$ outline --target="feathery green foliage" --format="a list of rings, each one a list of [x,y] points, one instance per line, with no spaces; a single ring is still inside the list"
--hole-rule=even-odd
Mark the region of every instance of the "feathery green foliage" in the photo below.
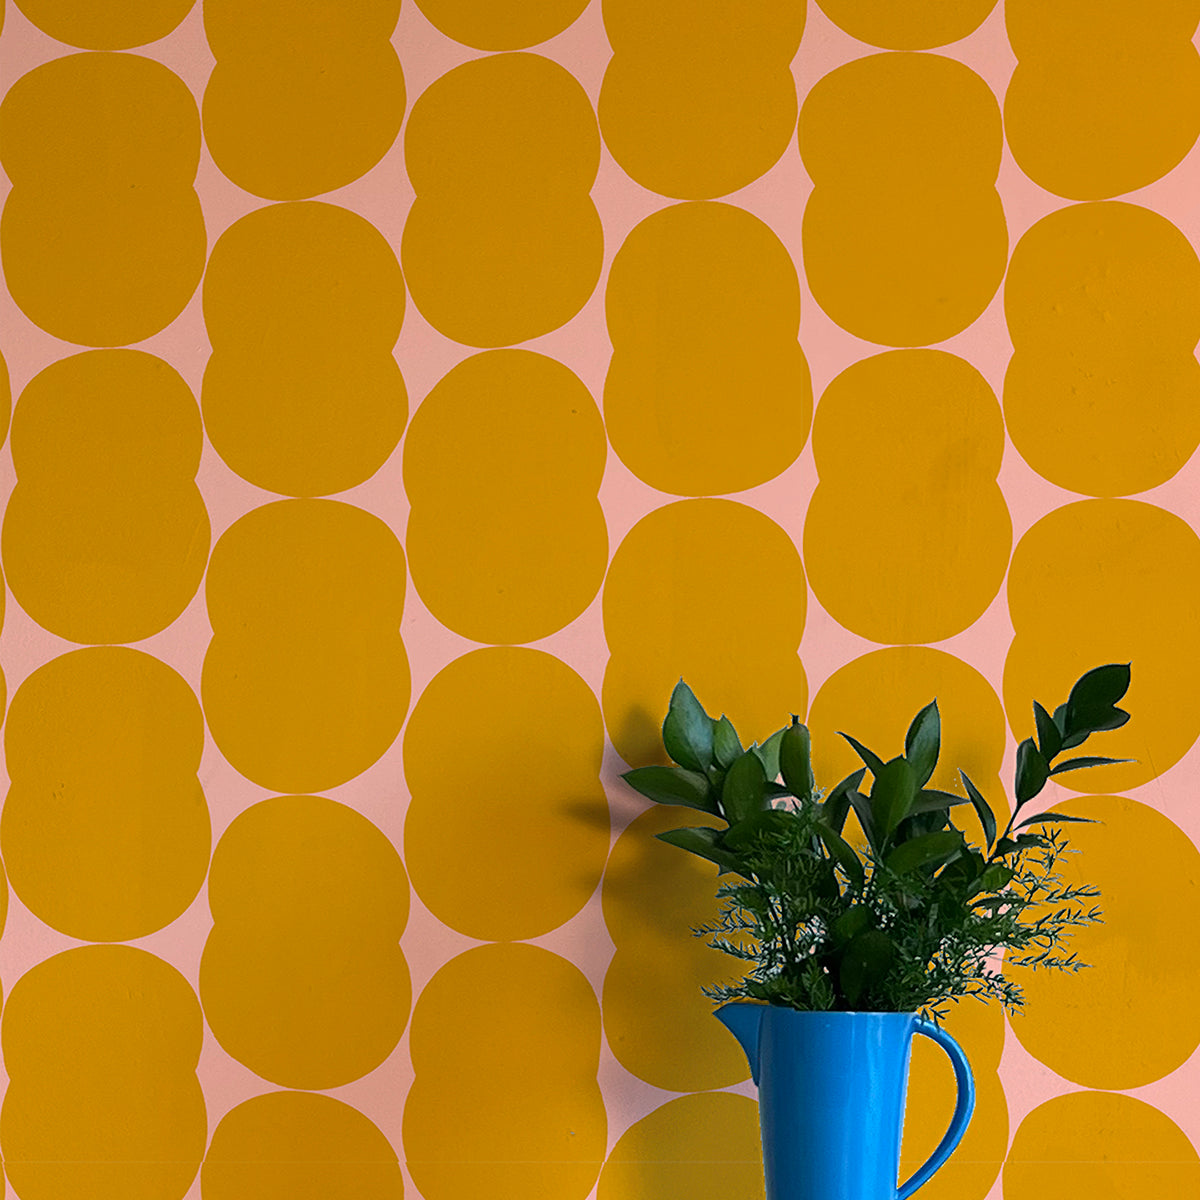
[[[909,726],[903,754],[886,761],[844,733],[865,765],[823,796],[812,777],[809,730],[796,718],[762,745],[744,750],[730,721],[710,718],[682,679],[672,695],[663,740],[677,767],[640,767],[623,776],[634,788],[656,802],[690,806],[722,819],[727,828],[687,827],[659,834],[661,839],[715,863],[730,880],[720,884],[721,918],[695,932],[743,964],[743,979],[705,991],[715,1000],[753,999],[807,1011],[918,1011],[940,1020],[948,1004],[967,996],[998,1000],[1012,1012],[1023,1005],[1022,989],[1000,969],[999,953],[1012,965],[1074,971],[1086,966],[1062,948],[1073,929],[1099,921],[1095,887],[1065,885],[1057,869],[1068,848],[1061,826],[1084,818],[1054,812],[1024,814],[1053,775],[1123,760],[1092,756],[1057,759],[1095,733],[1117,728],[1130,718],[1117,704],[1129,687],[1129,665],[1111,664],[1085,673],[1053,714],[1035,703],[1036,735],[1018,746],[1014,812],[1001,833],[988,802],[963,771],[964,797],[927,787],[939,758],[941,734],[936,700],[920,711]],[[973,847],[952,820],[951,809],[970,803],[984,832],[984,845]],[[858,850],[842,836],[849,811],[855,811],[867,843]],[[859,791],[868,771],[873,776],[869,792]]]

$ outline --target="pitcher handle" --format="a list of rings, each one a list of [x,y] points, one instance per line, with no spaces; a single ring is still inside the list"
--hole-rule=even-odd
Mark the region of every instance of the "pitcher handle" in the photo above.
[[[944,1049],[951,1060],[957,1085],[957,1100],[949,1128],[928,1160],[898,1189],[897,1200],[905,1200],[928,1181],[954,1151],[965,1132],[971,1118],[975,1104],[975,1090],[973,1078],[965,1053],[950,1035],[933,1023],[922,1019],[917,1022],[914,1031],[931,1039]]]

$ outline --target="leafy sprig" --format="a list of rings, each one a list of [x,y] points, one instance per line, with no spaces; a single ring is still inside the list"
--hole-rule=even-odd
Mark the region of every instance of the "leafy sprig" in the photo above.
[[[1036,735],[1019,743],[1014,784],[1015,807],[1002,832],[981,790],[960,770],[965,796],[929,787],[941,750],[940,714],[935,700],[917,713],[907,730],[904,753],[886,761],[848,734],[842,734],[865,765],[823,795],[812,776],[810,731],[795,717],[765,742],[744,749],[728,717],[710,718],[682,679],[673,692],[663,729],[664,745],[677,766],[636,768],[624,776],[635,789],[656,802],[697,808],[726,824],[669,830],[658,837],[716,864],[721,875],[733,875],[719,887],[721,918],[696,932],[745,965],[743,979],[707,992],[718,1001],[746,997],[805,1010],[924,1011],[935,1018],[945,1015],[945,1004],[968,996],[996,999],[1013,1011],[1023,1003],[1021,989],[995,966],[1001,951],[1013,965],[1073,971],[1085,966],[1061,948],[1073,930],[1100,920],[1096,888],[1065,886],[1057,869],[1068,848],[1060,826],[1087,818],[1052,812],[1026,813],[1049,779],[1067,772],[1126,760],[1095,756],[1061,757],[1096,733],[1118,728],[1130,718],[1117,705],[1129,687],[1130,666],[1112,663],[1085,673],[1053,714],[1034,704]],[[970,846],[950,810],[970,803],[983,830],[983,847]],[[867,842],[858,850],[844,837],[845,822],[853,809]]]

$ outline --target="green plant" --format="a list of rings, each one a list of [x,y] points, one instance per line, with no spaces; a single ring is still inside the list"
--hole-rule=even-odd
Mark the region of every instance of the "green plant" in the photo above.
[[[1086,965],[1060,950],[1073,929],[1100,920],[1100,910],[1080,905],[1100,895],[1093,886],[1066,886],[1055,869],[1068,848],[1060,826],[1086,818],[1051,812],[1023,815],[1050,778],[1074,770],[1126,760],[1091,756],[1061,757],[1093,734],[1123,726],[1129,714],[1116,707],[1130,685],[1129,665],[1109,664],[1083,674],[1054,714],[1034,703],[1036,735],[1019,743],[1016,758],[1014,812],[1000,833],[989,802],[962,771],[963,796],[928,787],[940,755],[941,725],[936,700],[921,710],[908,727],[903,754],[886,761],[843,732],[865,765],[823,795],[812,774],[809,730],[796,718],[761,744],[744,749],[728,717],[710,718],[682,679],[673,692],[663,728],[664,747],[677,765],[638,767],[623,776],[637,791],[656,802],[699,809],[725,825],[673,829],[658,837],[716,864],[721,874],[737,877],[720,885],[721,918],[695,932],[744,963],[744,979],[705,991],[715,1000],[755,999],[803,1010],[920,1011],[939,1020],[950,1003],[966,996],[998,1000],[1012,1012],[1023,1004],[1021,988],[998,968],[999,951],[1014,965],[1075,971]],[[954,807],[970,803],[983,829],[983,846],[972,846],[950,817]],[[858,850],[842,834],[852,809],[867,840]],[[873,778],[868,792],[860,791],[868,770]]]

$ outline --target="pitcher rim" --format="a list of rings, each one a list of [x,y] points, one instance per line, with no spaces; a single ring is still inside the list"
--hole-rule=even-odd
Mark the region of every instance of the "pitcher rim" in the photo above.
[[[787,1005],[772,1004],[768,1002],[747,999],[726,1001],[712,1011],[716,1012],[723,1008],[737,1006],[760,1008],[765,1010],[791,1012],[803,1016],[844,1017],[867,1016],[919,1016],[918,1010],[800,1010]]]

